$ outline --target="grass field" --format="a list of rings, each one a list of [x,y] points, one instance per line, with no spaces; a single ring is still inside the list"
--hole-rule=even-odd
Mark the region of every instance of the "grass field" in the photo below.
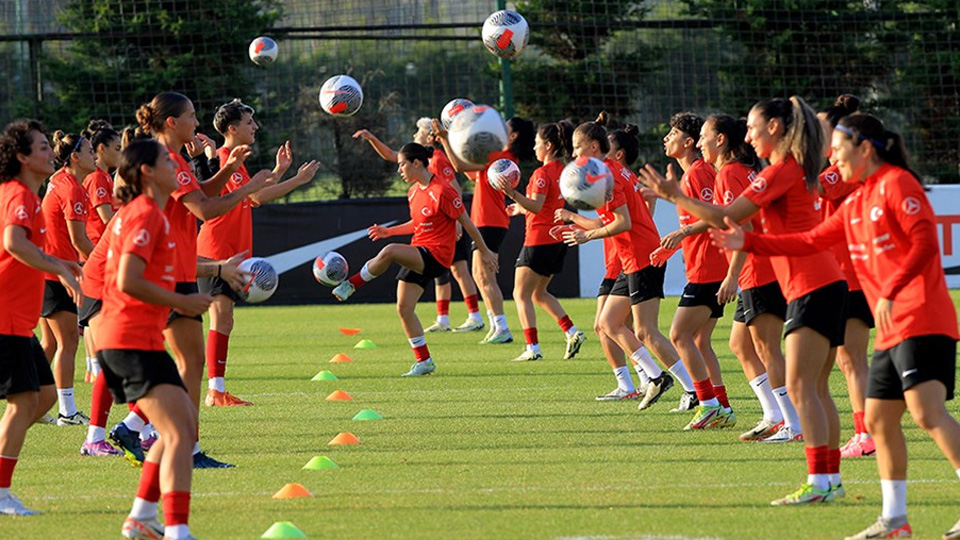
[[[212,456],[238,464],[236,469],[198,471],[194,477],[191,529],[201,539],[257,539],[274,521],[292,521],[311,538],[347,539],[628,538],[818,539],[844,537],[870,524],[880,512],[879,484],[873,458],[843,462],[847,498],[836,503],[796,508],[770,508],[769,501],[794,490],[806,477],[802,444],[764,446],[739,442],[736,436],[760,418],[759,406],[726,344],[731,309],[714,334],[731,400],[741,421],[733,431],[682,432],[689,416],[668,413],[679,398],[678,386],[653,408],[640,414],[635,402],[597,403],[593,398],[616,384],[593,337],[574,361],[562,361],[562,335],[553,321],[540,319],[540,333],[546,361],[520,364],[506,362],[520,351],[521,345],[478,346],[479,334],[429,335],[428,342],[439,369],[433,377],[400,379],[413,360],[392,305],[347,305],[326,307],[239,308],[228,368],[228,389],[256,403],[252,408],[204,409],[201,415],[202,444]],[[117,458],[80,458],[78,451],[85,433],[83,428],[38,426],[31,430],[14,479],[14,490],[27,505],[45,512],[37,518],[0,518],[0,539],[117,538],[137,485],[138,471]],[[960,487],[955,474],[932,442],[908,419],[905,427],[910,446],[910,520],[917,538],[937,538],[960,517]],[[586,331],[592,326],[594,300],[564,300],[573,319]],[[837,371],[832,379],[846,439],[853,426],[842,377]],[[302,482],[315,497],[281,501],[270,496],[288,482]],[[337,470],[304,471],[300,468],[315,455],[326,455],[341,466]],[[357,434],[362,445],[330,448],[326,442],[344,430]],[[375,409],[386,418],[376,422],[350,421],[360,409]],[[355,401],[327,402],[324,398],[336,388],[350,392]],[[309,378],[325,368],[339,376],[339,382],[311,382]],[[667,329],[677,299],[667,298],[662,311],[662,327]],[[90,385],[78,383],[78,402],[88,411]],[[340,351],[354,357],[353,363],[329,364],[327,360]],[[375,341],[377,349],[353,350],[359,336]],[[339,335],[340,326],[364,329],[357,338]],[[425,322],[433,318],[433,304],[423,303],[419,313]],[[455,324],[464,316],[462,303],[451,308]],[[121,419],[126,408],[114,407],[110,425]],[[506,307],[511,324],[517,326],[513,303]]]

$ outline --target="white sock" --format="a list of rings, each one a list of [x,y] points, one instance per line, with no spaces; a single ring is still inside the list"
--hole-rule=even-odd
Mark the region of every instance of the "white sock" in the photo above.
[[[449,315],[438,315],[436,321],[441,325],[445,326],[449,326],[450,322]]]
[[[577,334],[579,330],[578,330],[576,326],[575,325],[571,327],[565,332],[565,335],[569,338],[570,338]]]
[[[90,356],[90,373],[96,375],[100,375],[100,362],[96,356]]]
[[[831,486],[836,486],[841,484],[842,482],[840,473],[831,473],[827,475]]]
[[[959,479],[960,477],[960,469],[958,469],[955,471]]]
[[[106,433],[104,427],[95,426],[91,424],[88,427],[88,434],[87,432],[86,442],[91,444],[105,440]]]
[[[151,437],[155,437],[159,438],[159,435],[151,423],[148,423],[140,433],[140,437],[141,441],[147,440]]]
[[[751,388],[757,397],[761,405],[763,412],[763,419],[769,422],[776,424],[783,420],[782,414],[772,391],[767,374],[763,373],[749,382]]]
[[[830,482],[828,474],[808,474],[808,483],[812,485],[816,489],[823,491],[827,491],[830,487]]]
[[[225,391],[225,381],[223,377],[210,377],[208,380],[208,389],[217,391],[221,393]]]
[[[495,316],[492,311],[488,310],[486,312],[488,323],[490,330],[496,330]]]
[[[541,350],[538,342],[533,344],[528,344],[526,347],[529,351],[536,354],[541,354]]]
[[[658,378],[663,372],[653,359],[650,356],[645,347],[641,346],[640,348],[632,352],[630,356],[642,369],[650,378]]]
[[[627,366],[623,366],[612,369],[617,380],[619,389],[629,393],[632,393],[636,391],[630,375],[630,368]]]
[[[140,520],[157,517],[158,503],[156,502],[149,502],[136,496],[130,513],[130,517]]]
[[[868,433],[864,432],[858,435],[860,435],[860,441],[862,441],[869,440],[871,437],[872,436]]]
[[[479,311],[475,311],[477,312],[472,312],[468,313],[468,315],[469,319],[475,322],[482,322],[483,320],[481,315]]]
[[[0,499],[6,498],[10,493],[10,488],[0,488]]]
[[[368,263],[364,263],[364,264],[359,273],[361,278],[366,282],[374,280],[378,276],[371,273],[368,268]]]
[[[699,401],[700,405],[707,407],[717,407],[720,405],[719,400],[716,397],[702,401]]]
[[[132,431],[138,432],[142,432],[145,426],[145,422],[140,416],[133,412],[129,412],[127,416],[122,422],[124,425]]]
[[[695,390],[692,380],[681,360],[678,360],[676,363],[668,368],[670,371],[680,383],[686,392],[691,392]]]
[[[798,415],[789,397],[787,390],[785,386],[781,386],[773,389],[773,393],[781,412],[786,426],[791,429],[792,434],[795,435],[802,433],[802,430]]]
[[[91,359],[88,355],[85,359],[86,361],[86,372],[91,374],[92,370]]]
[[[164,538],[168,538],[171,540],[184,540],[190,537],[189,526],[185,524],[180,525],[167,525],[164,529]]]
[[[495,324],[498,331],[504,332],[509,331],[506,316],[505,314],[495,315]]]
[[[75,404],[73,388],[67,388],[63,389],[57,389],[59,408],[59,413],[61,416],[68,417],[77,413],[77,409]]]
[[[196,442],[195,443],[192,451],[192,455],[195,455],[200,453],[201,451],[200,446],[198,441]]]
[[[411,348],[415,348],[420,347],[426,345],[425,337],[423,335],[407,339],[411,347]]]
[[[886,519],[905,517],[907,513],[907,484],[906,480],[885,480],[881,479],[882,503],[882,512],[881,516]]]
[[[650,378],[639,364],[631,358],[631,362],[639,379],[641,388],[645,386],[650,382]]]

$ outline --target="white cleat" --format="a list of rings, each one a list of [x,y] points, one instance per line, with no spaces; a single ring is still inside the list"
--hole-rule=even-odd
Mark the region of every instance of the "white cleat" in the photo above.
[[[58,413],[57,424],[58,426],[79,425],[89,425],[91,419],[79,410],[72,415],[66,416]]]
[[[800,442],[804,441],[802,433],[795,434],[791,428],[784,423],[778,430],[778,431],[769,437],[760,440],[757,442],[766,443],[777,443]]]
[[[342,302],[347,300],[355,291],[355,287],[349,281],[345,280],[333,289],[332,293],[338,300]]]
[[[538,361],[543,359],[542,353],[538,352],[534,352],[526,348],[520,355],[510,361],[515,362],[523,362]]]
[[[424,376],[433,373],[436,369],[435,364],[431,358],[425,361],[414,363],[410,370],[401,377],[405,377]]]
[[[678,406],[675,408],[670,410],[670,412],[682,412],[694,410],[699,403],[695,392],[684,392],[681,396]]]
[[[486,327],[484,321],[478,321],[468,317],[464,323],[457,327],[453,329],[453,332],[459,333],[464,332],[479,331]]]
[[[24,516],[39,515],[39,511],[32,510],[28,508],[14,495],[11,493],[5,497],[0,499],[0,515]]]
[[[619,387],[606,394],[596,396],[595,401],[618,401],[639,399],[640,395],[637,390],[630,392]]]
[[[566,350],[563,359],[573,359],[578,353],[582,345],[587,340],[586,336],[583,331],[579,331],[566,339]]]
[[[502,331],[495,331],[485,342],[485,344],[504,344],[513,342],[513,337],[511,333],[507,328]]]
[[[439,322],[434,322],[433,324],[425,329],[425,333],[446,332],[450,332],[453,330],[449,324],[443,324]]]
[[[121,533],[124,538],[139,540],[162,540],[164,537],[164,527],[156,517],[142,519],[138,519],[131,517],[127,517],[124,522],[122,528]]]
[[[844,540],[865,540],[876,539],[899,538],[911,538],[912,532],[910,525],[905,518],[902,518],[902,524],[896,525],[889,520],[879,517],[877,521],[856,535],[849,536]]]

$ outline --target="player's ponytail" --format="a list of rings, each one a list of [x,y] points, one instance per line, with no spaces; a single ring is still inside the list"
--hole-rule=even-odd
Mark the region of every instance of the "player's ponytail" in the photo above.
[[[639,138],[638,140],[639,129],[636,125],[628,124],[622,129],[611,132],[608,136],[609,140],[617,145],[618,148],[624,152],[624,157],[625,163],[628,167],[636,161],[639,156]]]
[[[422,161],[424,168],[429,167],[429,161],[434,153],[426,147],[415,142],[411,142],[404,144],[398,152],[398,155],[404,155],[408,161]]]
[[[564,139],[568,139],[573,135],[569,125],[564,125],[562,121],[558,123],[550,123],[540,125],[537,131],[537,135],[545,142],[551,144],[552,148],[552,153],[549,157],[553,159],[563,159],[569,155],[569,148],[573,145]]]
[[[139,134],[148,134],[153,136],[164,131],[166,119],[172,117],[176,118],[182,115],[191,102],[185,95],[175,92],[164,92],[156,95],[149,103],[141,105],[135,114],[139,125]]]
[[[725,145],[722,151],[722,158],[724,163],[739,162],[757,172],[760,167],[759,159],[752,146],[744,141],[747,130],[745,119],[737,119],[727,114],[715,114],[708,117],[705,123],[718,135],[724,135]]]
[[[69,164],[71,155],[79,150],[81,144],[83,139],[81,135],[73,133],[66,133],[61,130],[56,130],[53,134],[54,162],[57,167],[64,167]]]
[[[535,154],[533,149],[535,142],[535,134],[536,132],[534,123],[530,120],[518,117],[512,117],[507,122],[510,129],[516,136],[508,145],[508,150],[516,157],[518,161],[529,161],[535,158]]]
[[[32,153],[32,138],[31,133],[35,131],[45,135],[45,128],[39,121],[30,119],[21,119],[7,125],[0,136],[0,183],[8,181],[18,176],[22,169],[22,165],[17,158],[17,154],[28,156]]]
[[[124,205],[128,203],[143,193],[143,183],[141,169],[143,165],[153,167],[157,165],[157,161],[165,150],[160,143],[151,139],[138,139],[131,142],[123,151],[121,155],[120,163],[117,169],[118,173],[114,187],[114,196]]]
[[[840,131],[853,140],[855,145],[859,145],[865,142],[872,145],[875,149],[878,157],[882,162],[890,164],[908,171],[922,184],[922,180],[910,167],[908,154],[901,134],[886,129],[880,119],[868,114],[856,113],[840,119],[835,129]]]
[[[777,151],[785,155],[791,154],[804,171],[805,184],[808,190],[812,190],[819,186],[819,175],[823,167],[823,147],[824,135],[820,123],[812,109],[799,96],[793,96],[788,100],[777,98],[760,102],[753,107],[767,121],[778,119],[784,129],[777,143]]]

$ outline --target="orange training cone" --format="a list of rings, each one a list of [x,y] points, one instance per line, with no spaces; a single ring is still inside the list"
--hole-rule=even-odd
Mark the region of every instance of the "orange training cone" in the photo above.
[[[297,483],[288,483],[275,494],[273,496],[274,499],[289,499],[296,498],[313,497],[312,493],[301,484]]]
[[[326,397],[326,401],[346,401],[353,400],[352,396],[350,396],[347,392],[340,390],[336,390]]]
[[[351,336],[359,334],[362,330],[358,328],[339,328],[340,333],[346,336]]]
[[[330,445],[356,445],[360,444],[360,440],[353,434],[348,432],[340,433],[327,444]]]
[[[344,363],[353,361],[347,354],[338,353],[332,357],[329,363]]]

